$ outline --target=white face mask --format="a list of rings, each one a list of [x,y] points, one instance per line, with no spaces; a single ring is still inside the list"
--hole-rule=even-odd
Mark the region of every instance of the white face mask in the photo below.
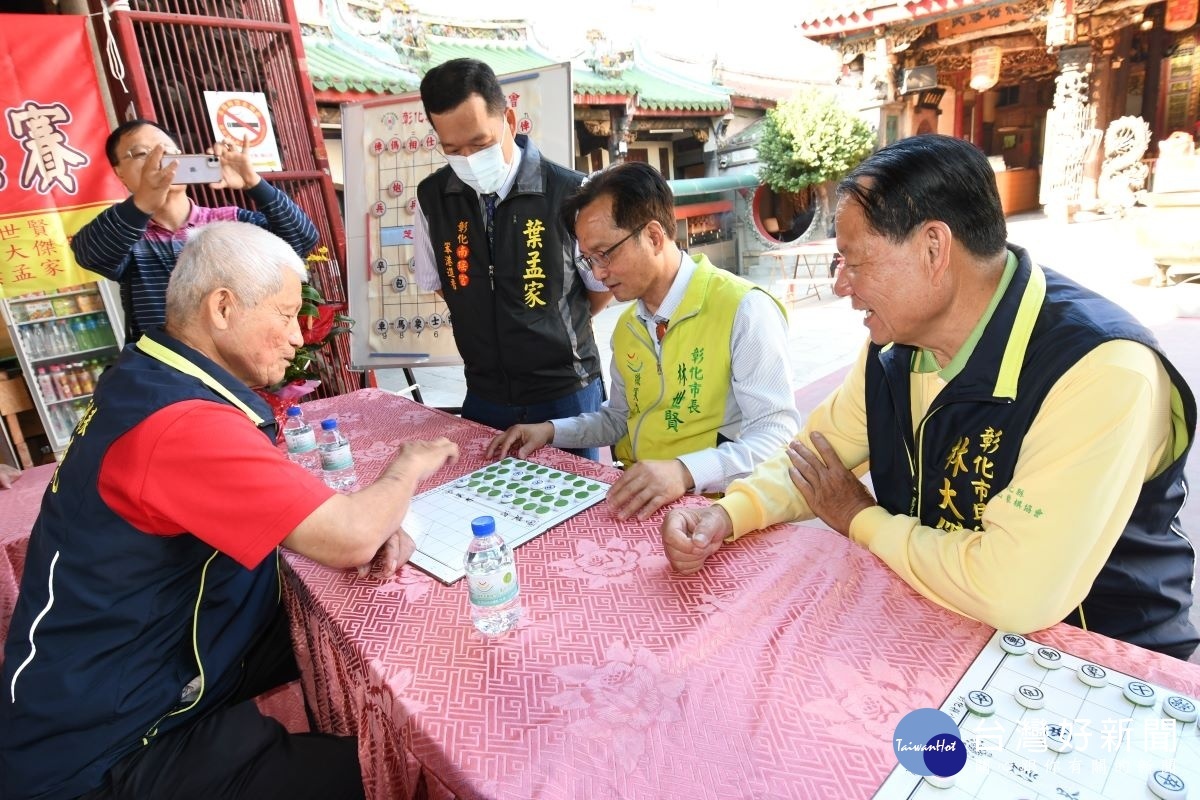
[[[495,193],[501,188],[508,173],[508,165],[503,157],[502,143],[498,143],[478,151],[469,156],[446,155],[445,157],[457,177],[481,195]]]

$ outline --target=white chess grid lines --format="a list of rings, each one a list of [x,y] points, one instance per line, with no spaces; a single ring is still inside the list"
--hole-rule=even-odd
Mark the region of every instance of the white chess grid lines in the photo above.
[[[517,547],[598,502],[606,496],[609,484],[562,470],[510,457],[423,492],[414,498],[403,527],[413,538],[417,548],[411,562],[446,583],[452,583],[463,576],[463,558],[471,538],[471,520],[484,514],[495,518],[497,531],[510,547]]]
[[[875,796],[879,800],[898,798],[941,798],[945,800],[1047,799],[1122,800],[1187,796],[1169,792],[1175,780],[1200,793],[1200,735],[1195,721],[1182,722],[1163,713],[1164,703],[1174,697],[1185,705],[1195,700],[1107,668],[1103,686],[1085,685],[1078,672],[1087,662],[1068,653],[1061,653],[1061,668],[1048,669],[1037,664],[1031,654],[1043,646],[1029,639],[1027,654],[1006,653],[999,644],[1002,634],[998,632],[981,652],[941,708],[955,720],[968,750],[968,762],[949,788],[939,788],[897,766]],[[994,700],[994,713],[984,717],[967,708],[967,694],[982,689]],[[1073,741],[1067,752],[1054,752],[1046,735],[1047,725],[1067,728]],[[1043,690],[1044,707],[1031,709],[1016,700],[1019,686],[1033,686]],[[1154,690],[1153,705],[1137,705],[1127,699],[1125,687],[1131,682]],[[1150,790],[1150,782],[1159,780],[1159,794]]]

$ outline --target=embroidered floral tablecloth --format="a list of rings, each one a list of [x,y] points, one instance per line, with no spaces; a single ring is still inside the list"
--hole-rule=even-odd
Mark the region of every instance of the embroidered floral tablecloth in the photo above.
[[[0,489],[0,664],[3,663],[3,645],[15,606],[24,565],[29,535],[40,509],[42,497],[54,473],[55,465],[51,464],[25,470],[9,489]]]
[[[828,530],[798,525],[780,526],[722,549],[700,574],[684,577],[669,570],[659,539],[660,514],[645,522],[618,522],[603,502],[517,549],[525,617],[516,631],[490,642],[472,628],[464,585],[445,586],[409,565],[389,581],[326,568],[289,553],[288,597],[306,694],[323,730],[357,734],[369,798],[557,798],[868,798],[896,765],[890,740],[901,717],[917,707],[938,707],[993,631],[923,600],[867,552]],[[462,458],[430,479],[426,488],[482,467],[490,430],[379,390],[306,403],[310,419],[334,413],[351,440],[362,480],[374,480],[401,441],[445,435],[460,444]],[[1200,668],[1061,625],[1035,636],[1084,657],[1192,694],[1200,693]],[[613,469],[546,447],[529,460],[609,481],[618,477]]]

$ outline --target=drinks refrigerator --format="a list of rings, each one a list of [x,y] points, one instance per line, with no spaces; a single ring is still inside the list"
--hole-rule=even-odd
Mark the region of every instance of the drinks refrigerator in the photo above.
[[[35,406],[52,449],[56,455],[65,451],[73,430],[88,404],[95,384],[103,370],[114,362],[123,344],[124,330],[117,288],[110,281],[98,281],[50,291],[2,299],[4,319]]]

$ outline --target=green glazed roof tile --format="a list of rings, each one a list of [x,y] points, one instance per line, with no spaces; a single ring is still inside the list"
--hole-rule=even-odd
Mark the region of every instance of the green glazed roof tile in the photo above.
[[[548,66],[556,62],[547,56],[536,51],[523,42],[514,42],[460,39],[451,39],[429,36],[426,40],[430,55],[429,66],[437,65],[456,58],[475,58],[488,64],[497,74],[501,74],[525,71]]]
[[[722,87],[701,84],[685,77],[638,65],[631,66],[615,76],[601,75],[585,66],[575,64],[573,68],[572,78],[576,94],[636,96],[638,108],[645,111],[726,111],[730,105],[730,93]]]
[[[730,107],[730,93],[724,87],[702,84],[689,78],[636,63],[616,76],[602,75],[579,63],[572,64],[573,93],[577,95],[616,95],[636,98],[636,106],[643,111],[723,112]],[[406,68],[398,54],[394,62],[364,40],[361,47],[338,38],[304,36],[304,42],[310,77],[315,89],[400,94],[418,89],[420,80],[416,65]],[[419,66],[423,70],[454,58],[470,57],[485,61],[499,74],[527,71],[556,63],[553,59],[520,41],[454,39],[430,36],[426,40],[430,59]]]
[[[353,91],[374,93],[402,94],[418,89],[419,80],[416,76],[395,66],[370,58],[340,42],[314,37],[303,37],[309,75],[314,87],[320,90]]]

